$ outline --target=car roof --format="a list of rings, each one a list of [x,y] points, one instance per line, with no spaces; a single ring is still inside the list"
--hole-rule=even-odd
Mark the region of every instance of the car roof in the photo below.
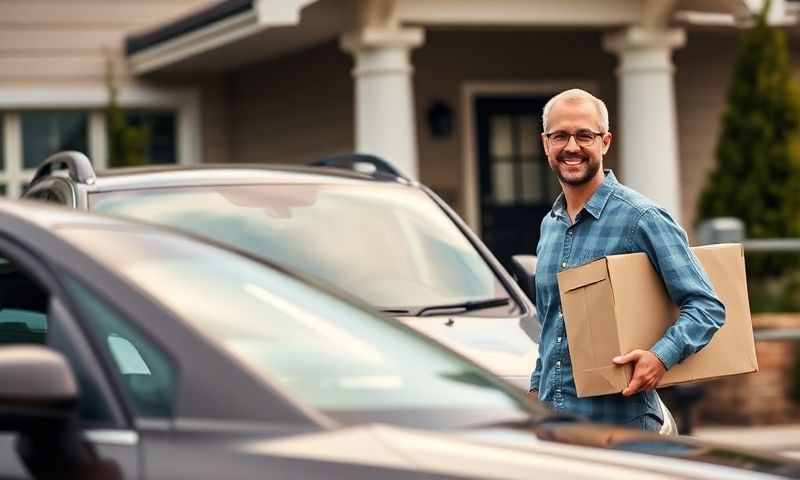
[[[125,189],[210,185],[256,184],[311,184],[344,185],[388,184],[397,185],[410,185],[405,179],[386,176],[375,176],[338,168],[283,165],[246,164],[205,164],[201,165],[176,165],[123,168],[111,169],[98,172],[91,190],[100,191],[109,191]]]

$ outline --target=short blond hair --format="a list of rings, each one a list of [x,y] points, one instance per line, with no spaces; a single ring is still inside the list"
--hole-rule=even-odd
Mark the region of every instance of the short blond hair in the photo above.
[[[542,115],[542,124],[544,132],[548,132],[549,120],[549,116],[552,109],[556,103],[562,100],[567,101],[588,101],[595,105],[600,117],[600,125],[603,133],[608,132],[610,128],[610,124],[608,110],[604,102],[587,91],[577,88],[573,88],[561,92],[554,96],[545,104]]]

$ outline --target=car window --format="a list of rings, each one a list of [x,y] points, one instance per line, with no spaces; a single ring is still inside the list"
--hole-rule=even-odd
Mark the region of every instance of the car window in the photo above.
[[[0,344],[14,344],[27,343],[44,345],[46,342],[45,337],[47,329],[47,317],[45,313],[13,308],[0,309]]]
[[[165,233],[131,231],[119,232],[75,226],[62,226],[60,234],[70,242],[114,268],[124,277],[151,295],[215,344],[239,359],[253,371],[293,392],[306,402],[325,410],[361,410],[444,409],[453,413],[470,409],[491,409],[497,411],[519,411],[522,401],[489,373],[395,321],[361,309],[292,277],[234,253]],[[132,338],[121,332],[122,336],[139,346]],[[117,245],[115,249],[103,248],[110,244]]]
[[[0,345],[29,344],[47,345],[63,354],[68,361],[78,381],[81,393],[81,401],[79,405],[79,417],[85,423],[103,424],[111,421],[111,414],[97,386],[91,378],[81,359],[76,353],[71,343],[62,332],[58,323],[60,319],[50,317],[51,293],[13,263],[5,258],[0,257]]]
[[[153,417],[160,418],[173,416],[177,384],[176,369],[167,356],[151,341],[138,331],[122,316],[113,310],[110,306],[73,277],[66,275],[67,288],[79,304],[92,331],[100,341],[101,348],[105,349],[107,356],[113,360],[122,381],[123,387],[131,400],[137,414],[144,417]]]
[[[48,189],[41,189],[31,193],[27,193],[23,196],[27,199],[49,202],[57,202],[52,192]]]
[[[375,185],[258,185],[175,188],[91,194],[90,205],[95,210],[165,224],[216,239],[331,283],[377,307],[413,307],[445,304],[509,296],[489,265],[441,208],[422,191],[404,186],[380,184]],[[506,314],[517,306],[512,302],[500,309]]]
[[[55,189],[45,188],[29,194],[25,194],[24,196],[26,199],[30,199],[42,201],[50,203],[54,203],[63,205],[69,203],[66,195],[62,192]]]

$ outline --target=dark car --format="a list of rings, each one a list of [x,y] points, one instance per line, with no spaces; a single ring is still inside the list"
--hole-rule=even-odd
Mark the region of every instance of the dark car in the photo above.
[[[220,241],[325,281],[458,350],[526,390],[537,356],[538,323],[531,300],[463,221],[430,189],[405,177],[379,158],[363,155],[341,156],[325,160],[315,167],[290,167],[246,165],[135,168],[96,173],[87,157],[74,151],[53,155],[40,166],[23,197],[171,226]]]
[[[557,416],[490,373],[405,326],[261,260],[152,226],[31,204],[1,202],[0,211],[0,433],[0,478],[194,478],[347,479],[542,478],[752,478],[757,474],[800,477],[800,465],[786,458],[606,426],[577,423],[573,418]]]

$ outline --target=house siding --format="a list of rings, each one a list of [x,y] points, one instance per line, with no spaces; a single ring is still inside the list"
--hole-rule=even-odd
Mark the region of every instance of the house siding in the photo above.
[[[678,50],[674,53],[676,100],[678,115],[682,222],[685,228],[692,233],[697,216],[697,203],[708,173],[715,165],[715,150],[720,130],[720,118],[725,107],[727,90],[734,60],[737,43],[737,33],[728,32],[694,32],[689,34],[686,47]]]
[[[212,0],[75,0],[0,0],[0,86],[29,86],[33,84],[84,85],[105,84],[107,54],[111,56],[117,76],[126,82],[131,80],[122,59],[122,40],[127,33],[163,22],[184,14],[193,9],[212,3]]]
[[[203,153],[203,163],[227,163],[232,162],[232,134],[231,81],[226,77],[220,76],[208,79],[200,86],[201,98]]]
[[[352,58],[340,50],[337,42],[329,42],[320,46],[271,61],[257,64],[239,71],[231,76],[231,158],[233,162],[299,164],[329,154],[354,150],[353,81],[350,72],[352,68]]]

